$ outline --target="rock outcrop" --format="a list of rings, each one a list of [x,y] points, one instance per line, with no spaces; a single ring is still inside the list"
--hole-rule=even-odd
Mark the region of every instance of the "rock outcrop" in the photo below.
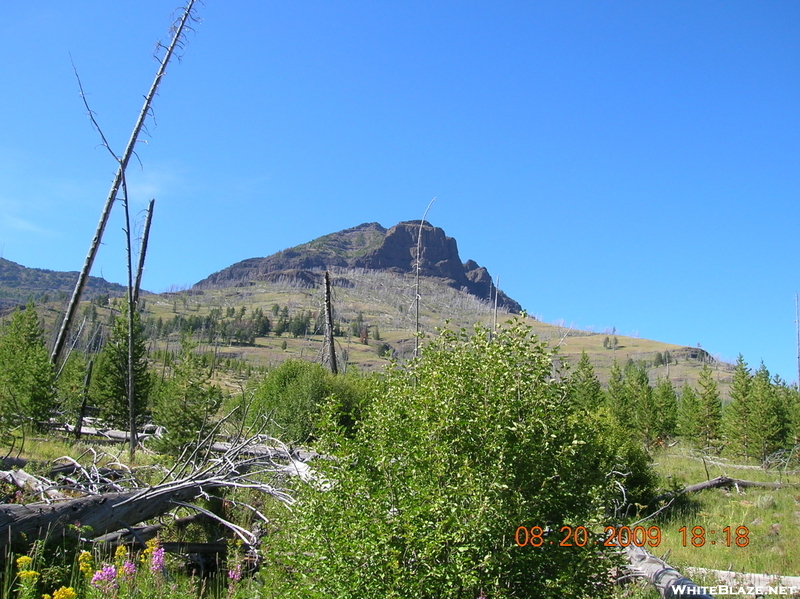
[[[420,220],[401,222],[387,230],[378,223],[367,223],[319,238],[305,244],[284,250],[268,257],[247,259],[211,275],[196,284],[195,288],[223,287],[246,284],[257,281],[269,281],[286,278],[309,284],[318,284],[319,275],[313,271],[338,267],[388,271],[399,273],[414,273],[416,268],[417,248],[420,231]],[[421,228],[420,275],[444,280],[448,285],[487,300],[494,297],[494,285],[487,269],[470,260],[462,263],[455,238],[447,236],[443,230],[424,221]],[[520,305],[500,291],[498,295],[498,303],[513,313],[521,311]]]

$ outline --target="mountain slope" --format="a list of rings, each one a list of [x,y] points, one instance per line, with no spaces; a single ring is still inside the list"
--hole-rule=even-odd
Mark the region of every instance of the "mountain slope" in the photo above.
[[[4,307],[25,302],[29,299],[38,300],[47,295],[56,296],[63,294],[67,296],[71,294],[79,275],[77,271],[66,272],[26,267],[4,258],[0,258],[0,306]],[[125,287],[115,283],[111,283],[99,277],[89,277],[83,295],[83,299],[89,299],[103,294],[117,295],[125,292]]]
[[[366,223],[318,238],[307,243],[287,249],[264,258],[252,258],[242,261],[211,275],[195,285],[195,289],[210,289],[289,279],[315,285],[319,282],[322,270],[336,268],[395,272],[399,274],[411,274],[416,272],[417,245],[421,229],[420,276],[439,278],[454,289],[463,289],[478,298],[488,300],[494,296],[495,288],[488,270],[472,260],[461,262],[455,238],[447,236],[441,228],[433,227],[429,222],[405,221],[387,229],[376,223]],[[499,290],[498,304],[513,313],[521,312],[520,304]]]

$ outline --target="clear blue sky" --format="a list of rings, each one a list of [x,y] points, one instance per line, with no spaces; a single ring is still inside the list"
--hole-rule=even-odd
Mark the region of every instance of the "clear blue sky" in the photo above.
[[[428,218],[458,240],[462,259],[472,258],[501,278],[501,287],[531,313],[553,321],[689,345],[701,344],[711,353],[732,361],[740,351],[754,368],[762,359],[772,372],[796,381],[794,314],[800,222],[800,3],[779,1],[509,2],[284,2],[207,0],[181,61],[172,63],[155,104],[155,117],[130,173],[133,205],[139,212],[153,196],[156,208],[144,287],[154,291],[193,283],[237,261],[274,252],[359,223],[377,221],[385,226],[420,217],[431,197],[438,196]],[[0,75],[4,84],[0,138],[0,243],[3,257],[34,268],[79,270],[115,170],[85,115],[70,62],[72,56],[92,106],[112,145],[121,152],[157,66],[151,56],[155,41],[166,34],[175,0],[3,2],[0,8]],[[93,274],[125,282],[121,210],[115,210]]]

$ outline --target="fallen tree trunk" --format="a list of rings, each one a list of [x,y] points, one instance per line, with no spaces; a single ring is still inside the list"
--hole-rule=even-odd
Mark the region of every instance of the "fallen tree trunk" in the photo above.
[[[625,548],[625,556],[629,563],[629,567],[632,576],[646,579],[659,593],[662,598],[692,597],[698,599],[714,599],[711,595],[702,593],[703,589],[684,576],[670,565],[649,553],[641,547],[631,544]]]
[[[250,443],[246,441],[232,447],[224,455],[210,460],[186,477],[143,489],[93,495],[56,503],[37,503],[25,505],[0,505],[0,554],[9,547],[16,552],[24,552],[35,540],[50,537],[71,536],[76,537],[80,534],[93,538],[152,519],[179,505],[203,511],[203,509],[185,503],[212,489],[226,487],[255,489],[289,505],[294,501],[289,495],[256,477],[280,477],[292,472],[291,467],[274,463],[271,459],[262,457],[241,458]],[[90,534],[76,529],[76,523],[81,527],[91,527]],[[231,523],[220,520],[223,524],[236,529]]]
[[[654,502],[665,500],[688,493],[695,492],[707,489],[723,487],[757,487],[775,489],[795,486],[800,486],[798,483],[781,483],[750,481],[721,476],[710,480],[687,486],[677,491],[664,493],[654,498]]]
[[[15,552],[25,552],[34,540],[65,536],[77,537],[79,533],[73,525],[91,528],[90,536],[102,535],[120,528],[154,518],[173,508],[172,501],[191,500],[201,493],[202,489],[212,486],[198,482],[193,485],[187,485],[174,489],[164,489],[152,493],[150,489],[83,497],[58,503],[37,503],[25,505],[5,505],[0,508],[0,554],[9,546]]]

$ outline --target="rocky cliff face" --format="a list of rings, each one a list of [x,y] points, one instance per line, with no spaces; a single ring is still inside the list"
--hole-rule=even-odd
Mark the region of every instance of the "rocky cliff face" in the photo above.
[[[196,284],[196,288],[222,287],[262,280],[267,281],[283,277],[296,278],[305,282],[316,282],[320,277],[311,271],[336,267],[391,271],[399,273],[415,273],[420,220],[402,222],[387,230],[378,223],[367,223],[319,238],[305,244],[284,250],[265,258],[253,258],[242,261],[212,275]],[[487,300],[494,295],[494,286],[488,271],[471,259],[462,264],[455,239],[447,236],[443,230],[425,221],[421,228],[420,275],[444,279],[448,285]],[[497,302],[512,312],[521,312],[521,305],[500,291]]]

